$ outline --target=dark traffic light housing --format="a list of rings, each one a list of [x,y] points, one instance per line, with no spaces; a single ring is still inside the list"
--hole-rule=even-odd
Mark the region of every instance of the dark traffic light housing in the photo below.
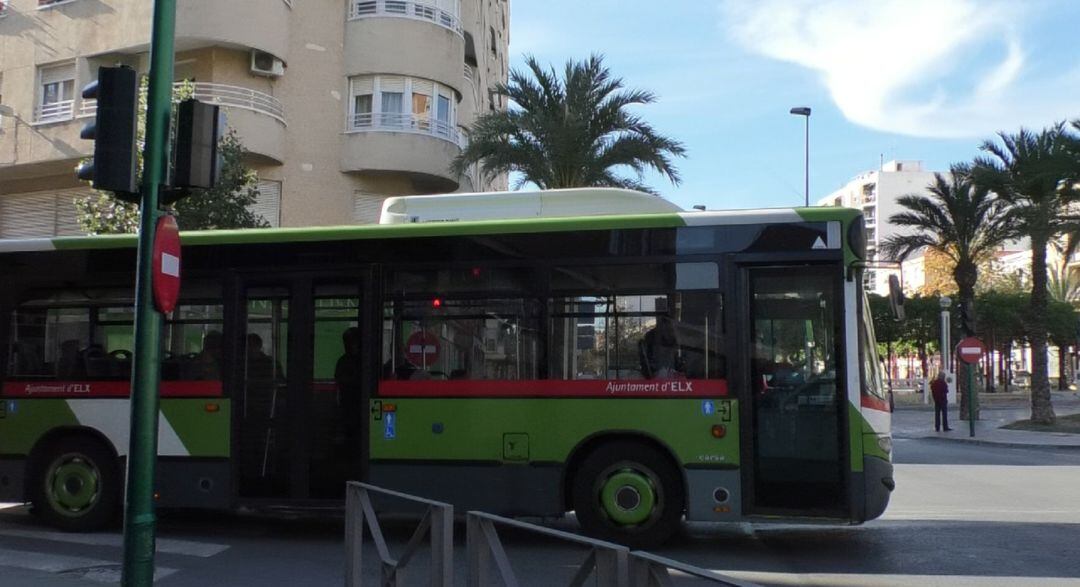
[[[218,146],[225,128],[219,106],[202,103],[192,98],[179,103],[178,111],[173,173],[170,185],[173,189],[163,196],[162,204],[170,204],[184,195],[191,189],[211,189],[217,185],[222,167],[218,151]]]
[[[77,178],[92,182],[95,189],[113,192],[118,199],[134,203],[139,203],[138,185],[136,132],[138,104],[138,86],[137,75],[134,69],[122,66],[118,67],[99,67],[97,81],[88,84],[82,91],[83,100],[97,99],[97,110],[95,119],[83,127],[80,134],[81,138],[94,141],[93,159],[81,165],[77,171]]]

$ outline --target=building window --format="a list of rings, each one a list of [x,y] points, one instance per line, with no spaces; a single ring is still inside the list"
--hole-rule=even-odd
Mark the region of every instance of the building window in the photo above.
[[[69,120],[73,117],[74,94],[75,84],[75,66],[72,62],[63,65],[41,68],[39,72],[39,81],[37,105],[35,122],[51,122]]]
[[[433,134],[457,142],[458,134],[455,124],[456,118],[456,95],[452,89],[429,80],[399,76],[380,76],[357,76],[350,80],[351,99],[347,127],[348,131],[384,130]]]

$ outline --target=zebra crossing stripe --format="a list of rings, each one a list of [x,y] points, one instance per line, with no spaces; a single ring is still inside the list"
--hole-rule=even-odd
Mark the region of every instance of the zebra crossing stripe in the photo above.
[[[122,547],[123,541],[122,535],[114,533],[70,533],[10,528],[0,529],[0,536],[95,546]],[[156,552],[160,554],[171,554],[207,558],[214,556],[229,549],[229,545],[174,539],[166,539],[158,538],[156,542]]]
[[[101,583],[116,583],[120,581],[121,565],[117,562],[91,558],[6,549],[0,549],[0,567],[9,567],[78,577]],[[177,569],[155,567],[155,581],[177,572]]]

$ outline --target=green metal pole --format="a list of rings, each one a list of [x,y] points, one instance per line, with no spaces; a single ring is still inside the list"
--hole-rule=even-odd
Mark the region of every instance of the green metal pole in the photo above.
[[[158,191],[166,176],[169,147],[173,77],[175,18],[175,0],[154,0],[143,168],[135,302],[135,349],[131,385],[131,425],[124,523],[124,558],[122,584],[126,586],[151,586],[154,578],[155,532],[156,517],[154,503],[155,468],[157,455],[160,365],[161,316],[152,306],[152,250],[158,216]]]
[[[975,437],[975,391],[973,383],[973,379],[974,363],[967,363],[967,383],[969,427],[969,437]]]

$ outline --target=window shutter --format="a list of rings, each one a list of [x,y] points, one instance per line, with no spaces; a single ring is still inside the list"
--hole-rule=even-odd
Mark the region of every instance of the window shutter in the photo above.
[[[280,224],[281,181],[263,180],[258,182],[258,187],[259,193],[255,203],[250,208],[251,212],[262,217],[273,227],[278,227]]]
[[[44,84],[58,82],[68,80],[73,80],[75,77],[75,64],[65,64],[65,65],[50,67],[41,69],[41,83]]]
[[[96,197],[96,192],[83,188],[82,189],[62,190],[56,194],[56,218],[55,235],[60,236],[76,236],[85,235],[86,233],[79,224],[74,200]]]
[[[52,191],[26,194],[0,196],[0,238],[37,238],[54,236],[56,209],[56,196]]]
[[[382,76],[380,79],[380,92],[398,92],[403,93],[405,90],[405,78],[392,76]]]
[[[353,218],[354,222],[361,224],[373,224],[378,222],[382,206],[385,196],[357,191],[354,194],[354,211]]]
[[[434,83],[427,80],[412,78],[412,94],[420,94],[428,96],[433,96]]]
[[[351,79],[352,95],[353,96],[372,94],[374,90],[374,78],[370,76],[364,76]]]

